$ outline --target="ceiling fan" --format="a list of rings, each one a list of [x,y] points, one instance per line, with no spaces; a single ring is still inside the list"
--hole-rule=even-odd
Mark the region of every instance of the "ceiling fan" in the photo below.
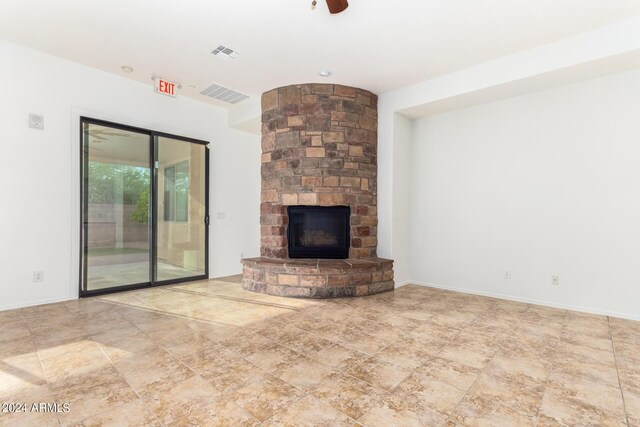
[[[93,128],[89,130],[89,135],[99,143],[100,142],[109,139],[108,136],[128,137],[131,136],[127,133],[123,133],[106,129],[97,128]]]
[[[337,14],[342,12],[347,9],[349,5],[347,0],[326,0],[327,4],[328,7],[331,14]],[[312,8],[315,8],[317,4],[317,0],[313,0],[312,3]]]

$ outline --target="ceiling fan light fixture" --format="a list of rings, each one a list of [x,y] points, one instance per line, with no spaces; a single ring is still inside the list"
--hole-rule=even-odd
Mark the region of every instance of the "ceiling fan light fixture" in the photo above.
[[[347,9],[349,5],[347,0],[326,0],[327,2],[328,7],[331,14],[338,14],[342,12]]]
[[[133,72],[134,70],[134,68],[130,66],[126,65],[122,65],[121,68],[122,72],[129,74]]]

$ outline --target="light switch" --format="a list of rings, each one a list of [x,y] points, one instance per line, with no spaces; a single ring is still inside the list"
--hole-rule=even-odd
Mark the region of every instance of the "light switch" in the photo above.
[[[29,115],[29,127],[33,129],[37,129],[41,130],[44,129],[44,116],[31,113]]]
[[[216,215],[216,219],[221,220],[225,219],[226,217],[226,216],[225,212],[217,212]]]

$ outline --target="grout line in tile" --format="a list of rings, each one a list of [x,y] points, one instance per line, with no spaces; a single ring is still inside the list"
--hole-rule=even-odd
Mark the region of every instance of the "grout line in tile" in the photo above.
[[[336,373],[350,377],[366,384],[383,393],[385,397],[390,394],[392,389],[388,390],[385,390],[374,385],[362,379],[356,377],[350,374],[348,369],[340,370],[336,369],[317,360],[301,354],[302,357],[306,357],[332,369]],[[309,391],[302,389],[271,373],[264,371],[269,377],[275,378],[299,390],[306,394],[294,403],[294,404],[305,397],[310,396],[316,400],[328,405],[335,410],[353,420],[359,424],[357,420],[351,417],[334,407],[329,403],[317,398]],[[367,356],[366,358],[361,361],[356,363],[357,364],[361,363],[375,356],[373,355],[367,355],[364,353],[354,350]],[[275,413],[269,418],[266,421],[272,418],[283,410]]]
[[[313,399],[326,405],[330,407],[339,413],[345,416],[354,422],[358,423],[357,419],[355,419],[346,414],[338,409],[334,407],[327,402],[323,401],[323,400],[316,397],[315,397],[311,392],[306,395],[309,396]]]
[[[612,334],[610,318],[611,317],[607,316],[607,322],[609,331],[609,335],[612,349],[618,382],[619,387],[624,411],[625,415],[625,419],[628,427],[629,425],[630,427],[629,416],[627,409],[624,395],[624,391],[622,383],[620,376],[619,368],[615,348],[613,334]]]
[[[137,398],[141,399],[141,397],[135,389],[127,380],[126,378],[115,365],[108,355],[104,352],[103,348],[99,345],[98,344],[98,348],[107,359],[111,365],[118,374],[118,376],[122,378],[125,383],[130,387],[137,397]]]
[[[231,389],[227,389],[223,392],[219,398],[216,398],[216,400],[220,398],[221,399],[224,394],[229,393],[233,393],[242,388],[254,383],[258,381],[257,378],[241,386],[237,386]],[[243,407],[238,404],[235,400],[231,400],[230,402],[232,406],[248,413],[254,419],[258,421],[257,425],[261,425],[263,423],[255,417],[252,413]],[[275,377],[271,374],[256,366],[249,362],[255,368],[263,373],[268,377]],[[210,381],[204,378],[200,373],[196,374],[206,382],[213,385]],[[246,358],[240,357],[244,360]]]
[[[551,363],[551,368],[547,377],[547,381],[545,382],[545,386],[538,410],[535,420],[535,426],[537,426],[539,422],[539,418],[544,401],[544,399],[547,394],[547,389],[551,379],[554,369],[554,363],[557,357],[557,353],[562,339],[562,334],[564,330],[566,324],[566,320],[568,316],[568,311],[565,311],[563,319],[563,324],[559,334],[558,338]]]
[[[50,398],[55,401],[51,388],[51,385],[46,372],[40,356],[40,352],[37,347],[32,333],[31,328],[27,322],[24,322],[29,330],[29,333],[32,344],[38,358],[40,365],[49,393]],[[56,417],[58,421],[58,425],[63,426],[60,418],[60,414],[56,412]]]
[[[126,402],[114,405],[103,411],[94,413],[87,417],[86,418],[74,421],[73,425],[80,425],[85,421],[94,417],[109,413],[131,402],[130,400],[130,402]],[[155,417],[155,412],[154,415]]]
[[[181,359],[177,357],[167,350],[151,336],[141,329],[134,323],[126,319],[125,320],[129,323],[136,329],[153,342],[155,346],[161,349],[166,352],[169,356],[173,358],[179,363],[183,365],[192,373],[196,376],[200,376],[196,371],[184,363]],[[145,399],[139,395],[138,391],[126,380],[126,378],[115,365],[111,359],[107,356],[99,345],[98,346],[105,356],[123,379],[129,386],[133,391],[139,399],[145,402]],[[158,416],[156,412],[152,411],[153,415],[160,424],[165,425]]]
[[[137,392],[126,379],[110,358],[104,351],[102,347],[93,339],[93,334],[89,333],[82,325],[81,327],[85,332],[90,339],[109,362],[119,376],[135,394],[137,398],[142,400],[141,396]],[[123,404],[117,405],[106,410],[92,415],[82,420],[76,421],[79,423],[84,421],[88,419],[111,411],[122,406],[130,402],[124,402]],[[139,330],[140,330],[137,326],[128,320],[124,319],[134,327]],[[156,415],[154,412],[154,416]]]
[[[340,414],[345,416],[354,422],[360,424],[357,420],[344,413],[327,402],[323,401],[323,400],[316,397],[311,393],[313,392],[308,392],[292,385],[283,380],[282,381],[296,388],[297,389],[302,391],[306,394],[299,399],[292,403],[289,407],[294,405],[304,398],[309,397],[317,401],[330,407],[334,410]],[[290,408],[285,408],[276,412],[270,417],[260,423],[260,425],[272,419],[279,414],[285,412]]]
[[[514,335],[516,327],[513,327],[511,331],[500,343],[497,347],[491,358],[487,362],[474,381],[461,398],[456,407],[452,410],[447,418],[443,424],[446,425],[447,423],[456,412],[458,407],[460,406],[479,379],[485,372],[493,360],[500,350],[504,345],[504,343]],[[526,313],[530,308],[530,304],[525,311]],[[492,304],[495,306],[496,303]]]

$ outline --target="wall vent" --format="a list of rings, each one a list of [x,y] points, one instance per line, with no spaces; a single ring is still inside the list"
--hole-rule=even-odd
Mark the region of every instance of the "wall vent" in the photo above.
[[[222,45],[221,45],[214,49],[211,53],[214,55],[222,57],[228,57],[233,59],[237,58],[240,54],[239,52],[235,51],[234,50]]]
[[[250,97],[249,96],[219,85],[214,84],[200,92],[203,95],[226,102],[231,104],[235,104],[240,102]]]

